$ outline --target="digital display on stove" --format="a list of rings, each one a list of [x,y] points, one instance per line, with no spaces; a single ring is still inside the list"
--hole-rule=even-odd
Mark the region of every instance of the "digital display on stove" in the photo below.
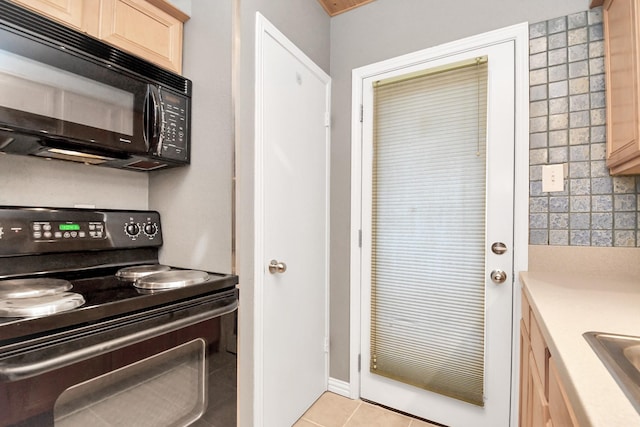
[[[80,226],[79,224],[71,223],[66,223],[64,224],[59,224],[59,230],[62,231],[78,231],[80,230]]]

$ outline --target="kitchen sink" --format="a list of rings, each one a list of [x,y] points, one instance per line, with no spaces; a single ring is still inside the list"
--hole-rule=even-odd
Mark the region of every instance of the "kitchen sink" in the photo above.
[[[582,334],[615,379],[635,408],[640,414],[640,337],[598,332],[587,332]]]

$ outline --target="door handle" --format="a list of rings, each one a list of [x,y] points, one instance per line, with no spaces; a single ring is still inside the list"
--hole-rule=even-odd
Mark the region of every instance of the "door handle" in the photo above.
[[[497,269],[492,271],[490,276],[493,282],[497,284],[500,284],[506,281],[507,277],[507,273],[499,269]]]
[[[287,267],[285,263],[284,262],[280,262],[276,260],[271,260],[269,265],[268,268],[270,273],[272,274],[279,273],[283,273],[286,271]]]

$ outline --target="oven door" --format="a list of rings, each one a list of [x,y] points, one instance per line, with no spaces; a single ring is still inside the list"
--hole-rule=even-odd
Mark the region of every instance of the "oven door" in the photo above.
[[[233,380],[219,370],[220,317],[235,310],[237,306],[237,294],[233,290],[228,295],[186,303],[167,312],[166,308],[103,323],[99,326],[85,327],[51,336],[45,344],[36,342],[13,351],[5,351],[0,360],[0,426],[85,426],[89,425],[112,426],[164,426],[213,425],[217,400],[226,399],[235,402],[235,384],[228,384]]]

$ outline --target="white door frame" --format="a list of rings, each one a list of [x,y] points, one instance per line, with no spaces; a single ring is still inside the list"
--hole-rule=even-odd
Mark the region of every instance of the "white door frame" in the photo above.
[[[264,173],[264,137],[263,132],[264,120],[262,112],[263,104],[263,47],[266,36],[273,38],[322,81],[326,83],[326,105],[330,109],[331,78],[261,14],[257,11],[256,16],[255,60],[256,67],[255,76],[255,141],[254,164],[254,255],[253,278],[254,301],[253,326],[254,335],[253,350],[253,415],[252,426],[259,427],[263,425],[264,405],[264,373],[265,369],[263,356],[265,347],[263,329],[264,303],[264,277],[267,267],[263,262],[265,258],[264,249],[264,183],[262,178]],[[330,137],[329,114],[325,115],[326,137],[325,141],[326,169],[326,184],[327,192],[325,196],[326,216],[327,220],[325,242],[326,252],[325,311],[325,382],[328,383],[329,369],[328,339],[329,333],[329,268],[330,228],[329,219],[330,207],[329,203],[330,173]]]
[[[517,273],[528,269],[528,242],[529,162],[529,130],[528,23],[521,23],[516,25],[441,45],[376,63],[353,70],[352,79],[351,185],[350,274],[350,397],[355,399],[360,397],[360,383],[361,303],[361,254],[360,241],[362,198],[362,125],[361,121],[364,79],[397,69],[429,62],[439,58],[503,42],[514,41],[515,47],[515,133],[514,138],[515,150],[514,215],[514,259],[512,337],[512,358],[511,425],[516,426],[518,418],[518,389],[519,355],[520,279]]]

